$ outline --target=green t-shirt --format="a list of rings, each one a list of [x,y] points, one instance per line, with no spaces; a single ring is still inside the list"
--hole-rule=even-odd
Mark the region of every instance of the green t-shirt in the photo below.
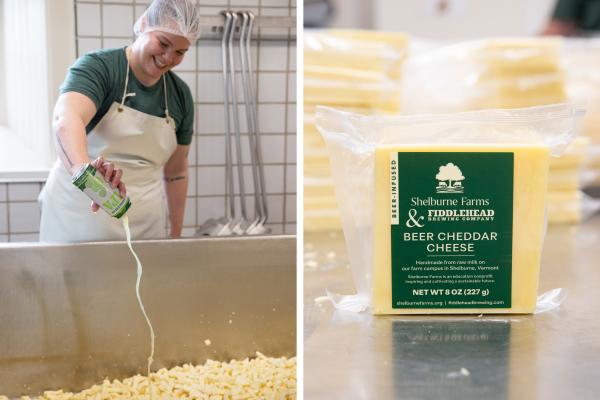
[[[64,82],[60,88],[60,93],[73,92],[78,92],[90,98],[96,106],[97,111],[86,128],[87,134],[91,131],[107,112],[114,101],[120,102],[123,95],[127,66],[127,61],[124,48],[100,50],[86,54],[78,59],[70,68]],[[194,103],[190,90],[186,83],[170,70],[166,75],[166,79],[169,113],[176,123],[176,131],[177,143],[181,145],[190,145],[193,134]],[[138,81],[131,70],[129,76],[128,93],[135,92],[135,96],[126,97],[125,105],[141,112],[159,117],[165,117],[165,107],[163,83],[162,78],[151,87],[147,87]]]
[[[553,13],[553,18],[557,20],[573,22],[578,29],[585,31],[596,31],[600,30],[600,0],[558,0]]]

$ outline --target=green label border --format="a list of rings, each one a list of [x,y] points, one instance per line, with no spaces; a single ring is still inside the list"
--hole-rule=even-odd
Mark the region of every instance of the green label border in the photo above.
[[[449,309],[480,308],[511,308],[512,289],[513,192],[514,170],[514,152],[391,152],[390,157],[390,204],[392,273],[392,308],[434,308]]]

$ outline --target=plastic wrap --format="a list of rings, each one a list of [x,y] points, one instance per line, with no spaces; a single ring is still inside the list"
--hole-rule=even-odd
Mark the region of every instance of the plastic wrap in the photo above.
[[[345,304],[352,304],[352,310],[364,309],[371,304],[374,265],[375,183],[375,153],[377,148],[388,146],[416,146],[420,148],[434,148],[438,146],[455,146],[459,149],[470,146],[515,148],[536,146],[548,148],[552,155],[559,156],[575,136],[575,122],[584,112],[580,106],[564,104],[509,110],[490,110],[453,114],[424,115],[389,117],[363,116],[318,106],[316,117],[316,124],[327,144],[347,249],[357,292],[350,301],[332,297],[341,308]],[[533,235],[542,234],[543,224],[530,228]],[[516,237],[513,246],[519,241]]]
[[[551,159],[550,166],[551,169],[556,169],[579,168],[584,165],[588,157],[589,149],[589,138],[581,136],[577,137],[560,157]]]
[[[567,73],[567,93],[571,101],[585,102],[587,111],[582,121],[581,133],[590,139],[590,147],[585,166],[585,179],[582,183],[584,187],[596,187],[600,186],[600,142],[600,39],[596,38],[565,39],[562,56],[562,61]]]
[[[585,221],[590,218],[600,210],[600,200],[593,198],[578,190],[572,191],[549,191],[548,195],[547,210],[548,222],[551,224],[576,224]]]
[[[338,81],[350,81],[354,83],[385,83],[389,81],[384,74],[367,70],[362,70],[347,68],[343,66],[332,66],[310,65],[306,65],[304,68],[304,79],[311,78]]]
[[[575,39],[569,38],[564,40],[562,52],[562,62],[567,74],[567,91],[569,98],[573,101],[583,102],[588,101],[596,103],[600,100],[600,70],[598,67],[600,64],[600,39]],[[586,127],[586,122],[592,119],[598,120],[599,116],[594,112],[596,108],[587,106],[588,111],[583,120],[583,126]],[[587,133],[584,128],[583,133]]]
[[[405,35],[396,33],[387,34],[375,32],[355,30],[336,30],[314,31],[307,30],[304,34],[304,62],[305,66],[315,65],[358,70],[376,72],[397,79],[400,74],[401,66],[406,54],[407,39]]]
[[[588,150],[586,155],[585,166],[585,171],[586,179],[583,183],[583,188],[594,187],[600,187],[600,145],[591,145]]]
[[[399,110],[401,101],[400,88],[399,84],[393,81],[371,82],[358,82],[351,80],[337,80],[312,78],[304,78],[304,102],[319,105],[336,105],[353,107],[369,107],[395,110]]]
[[[548,189],[551,191],[575,191],[579,189],[581,185],[579,180],[582,178],[582,174],[578,168],[569,168],[565,169],[551,169],[548,185]]]
[[[567,100],[564,86],[565,77],[560,65],[560,40],[554,38],[512,39],[488,39],[459,43],[430,51],[413,58],[406,63],[403,90],[403,111],[410,113],[433,112],[457,112],[495,108],[506,108],[525,107],[563,102]]]
[[[400,108],[400,84],[401,66],[405,57],[408,43],[405,35],[398,33],[388,33],[358,30],[324,30],[304,32],[304,139],[304,162],[303,171],[305,179],[304,204],[304,231],[336,231],[340,229],[340,217],[333,191],[329,159],[323,140],[314,127],[314,110],[317,104],[343,108],[366,114],[383,113],[397,113]]]

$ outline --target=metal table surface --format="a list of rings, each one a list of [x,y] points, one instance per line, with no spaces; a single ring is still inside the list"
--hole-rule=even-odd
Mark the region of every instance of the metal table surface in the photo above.
[[[550,226],[545,240],[540,279],[540,293],[555,288],[568,288],[568,296],[559,308],[540,314],[512,316],[372,316],[368,312],[358,313],[336,310],[330,302],[315,302],[315,298],[324,295],[326,287],[342,293],[353,293],[353,285],[341,233],[306,234],[305,242],[304,302],[305,306],[304,383],[305,399],[596,399],[600,398],[600,304],[600,214],[578,226]]]

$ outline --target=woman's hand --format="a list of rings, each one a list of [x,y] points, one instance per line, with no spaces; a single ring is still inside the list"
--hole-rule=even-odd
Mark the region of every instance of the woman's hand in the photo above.
[[[113,189],[118,188],[119,192],[122,197],[126,197],[126,189],[124,184],[121,180],[123,173],[122,169],[116,168],[113,163],[106,161],[100,156],[91,163],[102,176],[103,176],[105,181],[111,185],[109,186]],[[100,207],[96,202],[92,202],[91,208],[93,212],[97,212]]]

